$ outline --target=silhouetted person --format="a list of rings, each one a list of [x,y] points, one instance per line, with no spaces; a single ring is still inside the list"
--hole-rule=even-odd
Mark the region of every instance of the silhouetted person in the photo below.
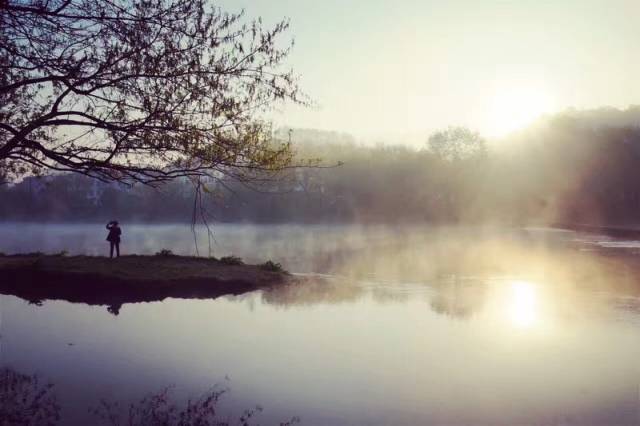
[[[106,239],[106,240],[110,242],[110,257],[113,258],[114,246],[116,249],[117,257],[121,256],[119,251],[120,237],[122,232],[117,221],[110,221],[105,227],[110,231]]]

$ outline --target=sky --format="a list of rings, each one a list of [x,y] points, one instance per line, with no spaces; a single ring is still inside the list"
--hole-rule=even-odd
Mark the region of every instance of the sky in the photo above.
[[[490,138],[498,138],[526,125],[541,115],[571,108],[586,109],[608,106],[623,108],[640,103],[640,56],[636,53],[640,40],[640,0],[521,0],[515,1],[463,0],[224,0],[217,3],[229,12],[244,8],[249,17],[261,16],[269,24],[284,16],[292,19],[288,36],[295,38],[295,48],[287,63],[301,76],[301,87],[319,106],[315,108],[283,107],[271,116],[277,125],[348,132],[363,140],[424,141],[430,132],[452,125],[467,126]]]

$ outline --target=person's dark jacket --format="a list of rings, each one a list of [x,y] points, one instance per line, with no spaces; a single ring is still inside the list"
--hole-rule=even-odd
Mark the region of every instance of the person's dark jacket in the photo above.
[[[118,243],[120,242],[121,230],[119,226],[113,224],[109,224],[106,226],[109,231],[108,235],[106,239],[106,240],[114,243]]]

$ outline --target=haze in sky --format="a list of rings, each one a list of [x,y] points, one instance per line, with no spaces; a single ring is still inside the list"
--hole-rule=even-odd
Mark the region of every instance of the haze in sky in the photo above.
[[[262,16],[268,24],[282,17],[291,17],[291,31],[296,44],[289,63],[301,76],[302,87],[320,105],[313,109],[286,107],[274,116],[276,124],[351,132],[362,139],[422,135],[449,125],[466,125],[490,137],[499,137],[528,124],[542,114],[570,108],[594,108],[607,105],[623,108],[640,102],[640,57],[635,53],[640,36],[640,0],[520,0],[516,1],[466,0],[324,0],[225,0],[219,3],[225,10],[236,11],[244,7],[250,17]]]

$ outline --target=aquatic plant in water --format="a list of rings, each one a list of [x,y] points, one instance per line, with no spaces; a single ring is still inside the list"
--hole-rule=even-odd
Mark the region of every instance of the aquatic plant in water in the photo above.
[[[228,388],[221,388],[216,386],[196,399],[189,399],[184,406],[178,405],[172,397],[169,386],[158,392],[144,397],[138,401],[123,405],[116,401],[101,400],[98,406],[87,409],[101,424],[112,426],[126,425],[131,426],[229,426],[233,425],[251,426],[256,417],[263,409],[259,406],[246,410],[236,419],[219,413],[218,404],[222,396],[228,392]],[[50,383],[43,384],[40,378],[36,375],[29,376],[5,367],[0,369],[0,425],[5,426],[51,426],[60,423],[60,407],[53,391],[54,385]],[[287,421],[279,423],[279,426],[292,426],[301,422],[299,417],[293,417]]]
[[[125,409],[117,402],[102,400],[99,406],[89,409],[90,413],[94,414],[106,424],[112,426],[126,425],[131,426],[153,426],[157,425],[186,426],[228,426],[233,425],[250,426],[256,415],[262,411],[262,407],[258,406],[245,410],[239,418],[235,421],[226,416],[223,420],[218,411],[218,404],[221,398],[229,390],[215,387],[194,400],[189,399],[185,406],[179,406],[171,399],[171,388],[167,387],[157,393],[149,395],[136,402],[129,404]],[[285,422],[281,422],[279,426],[290,426],[300,423],[299,417],[294,417]]]
[[[53,385],[49,383],[43,384],[36,374],[31,376],[19,373],[9,368],[0,368],[0,417],[2,426],[25,425],[35,426],[54,425],[60,420],[60,407],[52,390]]]

